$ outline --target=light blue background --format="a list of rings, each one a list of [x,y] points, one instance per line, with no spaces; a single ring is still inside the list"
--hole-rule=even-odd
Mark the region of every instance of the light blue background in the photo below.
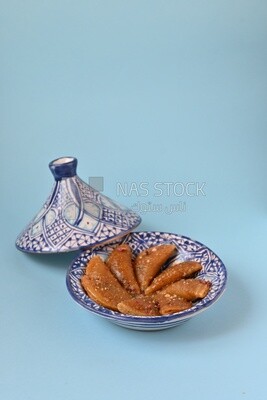
[[[258,0],[192,1],[67,1],[1,0],[1,108],[1,248],[0,317],[1,321],[0,356],[0,397],[6,400],[130,399],[241,399],[262,400],[266,398],[266,253],[267,213],[266,179],[267,121],[267,2]],[[50,160],[63,155],[73,155],[79,159],[78,173],[85,181],[90,176],[103,176],[105,194],[129,206],[137,201],[169,204],[186,201],[186,211],[169,214],[148,212],[142,214],[143,222],[140,229],[171,231],[186,235],[205,243],[223,259],[229,271],[228,287],[224,297],[209,310],[181,326],[170,330],[151,333],[126,330],[89,314],[72,301],[65,287],[66,270],[75,254],[42,256],[19,253],[14,246],[15,238],[38,210],[50,192],[54,180],[47,167]],[[166,195],[156,199],[151,189],[148,198],[117,195],[117,182],[143,182],[152,185],[156,182],[205,182],[205,196],[179,198]]]

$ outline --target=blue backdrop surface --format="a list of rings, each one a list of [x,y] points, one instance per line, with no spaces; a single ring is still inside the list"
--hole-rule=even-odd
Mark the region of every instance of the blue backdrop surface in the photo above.
[[[0,1],[1,17],[0,109],[1,155],[1,256],[0,307],[1,323],[0,358],[0,398],[7,400],[69,400],[84,398],[100,400],[180,398],[208,400],[242,399],[261,400],[266,399],[266,270],[267,198],[266,184],[267,120],[267,3],[259,0],[193,1],[168,0],[104,1],[52,1]],[[42,205],[51,190],[53,179],[47,164],[55,158],[69,155],[78,157],[78,172],[81,178],[103,184],[104,194],[139,211],[143,220],[140,229],[175,232],[203,242],[221,257],[230,273],[225,295],[209,310],[177,328],[156,332],[140,332],[123,329],[88,313],[72,301],[65,288],[66,270],[77,252],[60,255],[28,255],[18,252],[14,245],[16,237]]]

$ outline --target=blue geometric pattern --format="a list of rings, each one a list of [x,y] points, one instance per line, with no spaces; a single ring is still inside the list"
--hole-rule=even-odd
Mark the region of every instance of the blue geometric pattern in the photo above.
[[[17,248],[23,251],[38,253],[46,253],[65,252],[90,247],[96,244],[107,242],[117,237],[128,233],[141,223],[141,218],[134,212],[116,203],[100,193],[88,185],[76,175],[57,181],[55,184],[51,194],[41,210],[21,234],[17,237],[16,244]]]
[[[194,316],[205,310],[217,301],[224,291],[227,279],[227,272],[225,266],[218,256],[207,247],[200,243],[186,237],[171,233],[157,232],[132,232],[122,239],[112,243],[82,252],[71,265],[67,274],[66,281],[67,287],[74,300],[88,310],[109,320],[114,323],[127,328],[141,330],[157,330],[169,328],[182,323]],[[205,298],[197,302],[189,309],[181,312],[166,316],[145,317],[125,315],[108,309],[99,305],[89,298],[82,288],[80,280],[85,270],[86,265],[91,258],[98,253],[104,260],[112,249],[122,242],[130,245],[134,256],[149,247],[166,243],[172,243],[176,245],[178,252],[175,256],[171,258],[165,268],[178,261],[192,260],[200,262],[203,267],[197,277],[210,281],[212,284],[211,289]]]

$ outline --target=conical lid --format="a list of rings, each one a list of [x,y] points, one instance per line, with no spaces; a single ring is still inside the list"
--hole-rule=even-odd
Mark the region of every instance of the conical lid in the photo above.
[[[52,253],[65,252],[92,247],[96,245],[108,242],[125,235],[141,223],[141,217],[131,210],[118,204],[90,186],[83,181],[76,175],[77,159],[73,157],[64,157],[52,161],[49,165],[55,179],[55,184],[49,197],[40,211],[19,236],[16,241],[16,245],[19,250],[35,253]]]

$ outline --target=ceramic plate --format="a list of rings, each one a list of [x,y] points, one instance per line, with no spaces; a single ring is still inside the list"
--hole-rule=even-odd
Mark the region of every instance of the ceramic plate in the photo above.
[[[182,323],[206,310],[218,300],[223,293],[226,285],[227,277],[227,271],[221,259],[211,250],[201,243],[186,237],[171,233],[159,232],[132,232],[119,241],[92,249],[82,253],[74,260],[67,273],[66,281],[68,290],[74,300],[79,304],[92,313],[105,318],[114,323],[124,327],[140,330],[159,330],[173,327]],[[84,273],[87,262],[95,255],[99,255],[105,258],[119,243],[128,243],[132,250],[134,256],[149,247],[166,243],[171,243],[175,244],[178,250],[177,255],[171,258],[165,266],[166,268],[174,262],[190,260],[201,262],[203,268],[198,275],[198,278],[204,279],[210,281],[212,285],[208,295],[203,299],[194,303],[193,307],[187,310],[166,316],[160,316],[148,317],[127,315],[114,311],[108,309],[99,305],[89,298],[81,286],[80,279]]]

